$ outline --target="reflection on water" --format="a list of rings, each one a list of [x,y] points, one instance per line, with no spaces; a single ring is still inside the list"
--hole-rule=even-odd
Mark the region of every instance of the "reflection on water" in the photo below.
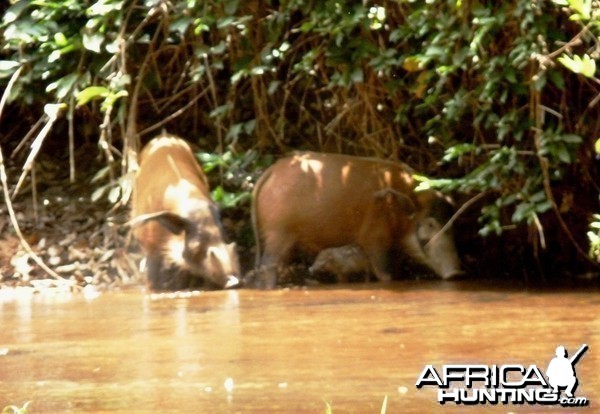
[[[187,293],[183,295],[147,295],[140,291],[107,293],[92,300],[66,292],[55,295],[24,295],[0,290],[0,407],[32,401],[29,412],[96,413],[123,412],[214,412],[233,413],[298,412],[324,413],[329,403],[334,413],[363,412],[378,413],[386,395],[388,412],[463,412],[465,407],[452,404],[439,405],[434,387],[415,388],[416,379],[428,363],[440,368],[443,364],[536,364],[544,371],[559,344],[574,352],[585,342],[591,347],[576,365],[580,385],[575,394],[588,397],[591,411],[600,404],[600,356],[599,292],[530,292],[466,283],[431,281],[262,292],[250,290]],[[486,411],[536,412],[557,410],[547,406],[497,406],[486,406]],[[483,406],[470,408],[481,413]]]

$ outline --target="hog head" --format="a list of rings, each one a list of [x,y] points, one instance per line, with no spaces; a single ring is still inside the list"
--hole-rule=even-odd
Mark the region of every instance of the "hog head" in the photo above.
[[[132,221],[132,225],[141,225],[149,221],[154,220],[175,236],[182,236],[182,243],[174,243],[170,246],[163,246],[170,252],[160,252],[161,257],[181,257],[181,263],[174,263],[183,270],[187,271],[193,275],[202,277],[219,287],[227,289],[238,286],[240,282],[237,276],[241,273],[234,243],[226,244],[210,230],[210,226],[196,220],[189,219],[168,211],[163,211],[137,217]],[[155,285],[159,282],[160,277],[158,273],[164,271],[160,267],[164,267],[166,263],[160,263],[158,259],[149,258],[148,269],[148,277],[151,283]]]
[[[448,200],[439,192],[431,190],[415,193],[414,201],[409,196],[393,189],[387,188],[374,193],[375,203],[368,222],[368,230],[371,234],[371,240],[378,240],[378,244],[371,241],[363,245],[372,262],[375,273],[379,280],[385,281],[390,280],[390,276],[387,272],[388,264],[384,254],[386,250],[383,246],[390,246],[394,244],[393,238],[398,237],[400,243],[399,250],[406,252],[410,257],[433,270],[439,276],[446,279],[462,274],[459,258],[453,240],[451,227],[442,229],[452,215],[452,207]]]
[[[462,274],[461,265],[454,242],[452,226],[445,226],[453,214],[453,208],[450,200],[441,193],[432,189],[414,193],[418,208],[415,207],[416,213],[414,217],[414,233],[407,239],[409,244],[412,242],[413,248],[407,250],[413,257],[430,268],[443,279],[448,279]],[[418,243],[418,248],[414,245]]]

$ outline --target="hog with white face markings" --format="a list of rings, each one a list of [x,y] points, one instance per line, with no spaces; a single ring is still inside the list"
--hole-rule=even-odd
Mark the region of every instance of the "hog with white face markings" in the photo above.
[[[359,246],[367,256],[378,279],[382,281],[391,280],[388,259],[390,251],[402,251],[418,262],[426,265],[442,278],[450,278],[460,273],[460,261],[456,252],[450,229],[433,237],[447,221],[448,202],[441,194],[432,190],[416,192],[411,170],[402,164],[370,158],[310,152],[301,152],[281,159],[266,170],[257,183],[253,192],[252,217],[257,246],[257,267],[263,274],[262,287],[273,288],[277,282],[277,267],[288,262],[297,251],[314,255],[324,249],[353,244]]]
[[[217,206],[211,200],[208,182],[189,145],[182,139],[166,135],[152,139],[144,148],[140,155],[140,165],[135,177],[131,223],[134,228],[134,234],[145,252],[148,282],[152,290],[174,290],[185,289],[196,284],[196,279],[200,278],[220,288],[230,288],[238,285],[240,269],[234,244],[225,244]]]

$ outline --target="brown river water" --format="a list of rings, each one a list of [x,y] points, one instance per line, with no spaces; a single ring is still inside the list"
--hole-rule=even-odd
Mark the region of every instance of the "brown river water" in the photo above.
[[[20,295],[0,290],[0,408],[30,402],[28,413],[336,413],[487,412],[600,412],[600,289],[536,291],[471,282],[445,282],[436,280],[335,286],[268,291],[244,290],[201,292],[185,295],[149,295],[140,290],[105,293],[91,300],[77,293]],[[444,365],[535,366],[544,374],[557,346],[563,344],[572,356],[584,343],[590,348],[574,363],[579,384],[574,396],[587,398],[587,408],[532,404],[458,405],[453,402],[439,403],[437,385],[415,386],[425,367],[431,363],[441,377]],[[455,381],[447,391],[465,384]],[[485,387],[481,379],[474,388]]]

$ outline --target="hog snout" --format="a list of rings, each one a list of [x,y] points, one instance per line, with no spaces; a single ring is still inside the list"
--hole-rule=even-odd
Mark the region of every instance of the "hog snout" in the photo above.
[[[233,275],[229,275],[226,277],[226,281],[223,287],[224,289],[228,289],[233,288],[240,286],[240,279]]]
[[[438,275],[444,279],[452,278],[463,274],[459,257],[455,249],[454,245],[451,241],[450,237],[441,235],[438,240],[425,246],[425,253],[433,269]]]
[[[464,274],[461,268],[461,263],[454,244],[451,229],[443,229],[443,227],[435,218],[427,217],[420,222],[417,227],[417,237],[426,257],[428,265],[443,279],[449,279]]]
[[[239,286],[241,282],[237,275],[240,274],[239,268],[239,264],[235,250],[235,246],[232,242],[231,244],[223,244],[215,246],[210,246],[207,253],[208,259],[207,268],[209,276],[215,283],[227,289]]]

